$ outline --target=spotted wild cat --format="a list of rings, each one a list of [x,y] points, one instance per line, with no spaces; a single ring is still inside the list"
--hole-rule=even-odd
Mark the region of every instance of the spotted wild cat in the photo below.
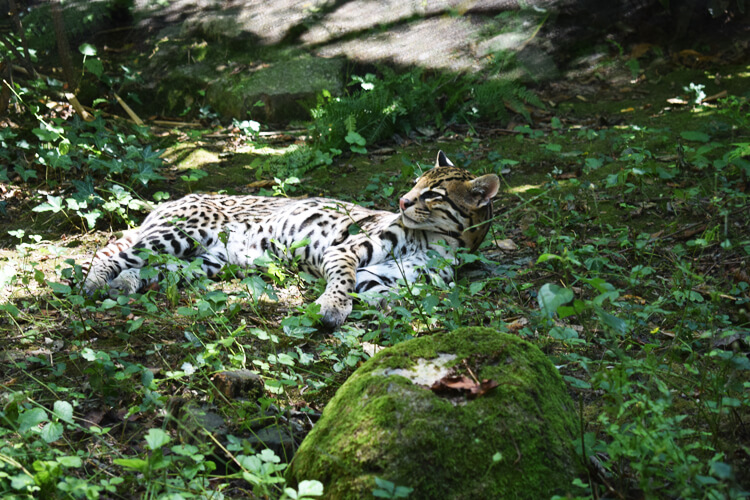
[[[109,287],[112,293],[134,293],[154,281],[141,278],[139,269],[146,264],[141,249],[171,254],[183,259],[202,259],[202,268],[209,277],[216,276],[227,263],[249,268],[268,251],[284,259],[299,258],[300,269],[327,280],[325,291],[316,301],[321,307],[322,323],[329,328],[340,326],[352,310],[352,292],[383,292],[396,286],[398,279],[412,281],[427,270],[429,249],[452,261],[452,251],[460,247],[476,251],[487,232],[492,213],[492,199],[499,189],[499,178],[493,174],[475,177],[465,170],[454,166],[441,150],[438,154],[435,167],[425,172],[416,182],[415,187],[399,199],[399,213],[367,209],[351,203],[323,198],[296,199],[249,196],[194,194],[161,205],[149,214],[141,226],[98,252],[91,262],[83,286],[88,293]],[[285,249],[307,238],[309,243],[286,255],[272,240]],[[437,271],[447,283],[452,279],[452,269]],[[359,231],[349,230],[354,223]]]

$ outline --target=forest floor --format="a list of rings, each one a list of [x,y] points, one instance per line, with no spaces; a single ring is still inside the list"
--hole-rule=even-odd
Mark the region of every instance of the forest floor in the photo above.
[[[455,123],[443,129],[424,127],[358,154],[335,156],[331,165],[307,172],[297,182],[279,166],[307,141],[305,126],[249,136],[235,126],[214,127],[201,123],[149,127],[155,153],[140,163],[161,162],[160,175],[139,196],[166,193],[172,199],[194,191],[333,197],[392,211],[419,171],[432,165],[438,150],[475,173],[496,172],[504,185],[495,202],[496,217],[478,262],[468,255],[454,290],[442,290],[427,284],[402,292],[402,303],[388,314],[358,306],[341,331],[318,332],[310,304],[321,291],[321,282],[275,267],[247,278],[203,283],[179,291],[172,284],[129,298],[91,300],[69,286],[66,259],[84,260],[125,226],[115,218],[87,233],[83,209],[61,198],[59,211],[53,208],[66,176],[36,165],[37,178],[18,172],[2,185],[5,214],[1,228],[0,357],[0,446],[7,468],[0,467],[0,484],[19,494],[95,491],[112,499],[171,492],[282,497],[283,467],[336,390],[374,351],[416,336],[472,325],[486,325],[530,339],[555,361],[580,407],[584,445],[594,452],[585,486],[570,486],[572,495],[618,498],[736,495],[750,488],[750,213],[750,110],[747,99],[750,66],[691,67],[675,60],[636,75],[616,61],[607,60],[582,74],[572,74],[539,92],[546,108],[531,109],[531,121],[517,118],[509,124]],[[144,218],[136,197],[118,193],[124,217],[134,223]],[[253,466],[237,457],[260,457],[265,447],[274,451],[278,468]],[[100,130],[84,129],[75,133],[118,133],[126,127],[111,117]],[[58,103],[58,116],[67,116],[66,104]],[[60,174],[56,187],[47,181]]]

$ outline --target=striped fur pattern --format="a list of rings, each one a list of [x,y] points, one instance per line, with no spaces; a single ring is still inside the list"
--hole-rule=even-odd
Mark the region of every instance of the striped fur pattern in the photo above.
[[[396,286],[398,280],[413,281],[428,269],[428,249],[448,259],[453,259],[451,250],[462,247],[475,251],[488,231],[488,224],[481,224],[492,217],[492,199],[499,189],[499,179],[493,173],[476,178],[466,171],[453,166],[441,150],[435,166],[420,177],[413,188],[399,200],[400,212],[394,213],[367,209],[354,204],[325,198],[298,199],[200,194],[193,194],[161,205],[148,216],[140,228],[131,231],[99,252],[91,262],[82,288],[88,292],[109,288],[111,294],[134,293],[150,283],[140,277],[140,268],[146,264],[141,249],[171,254],[183,259],[201,259],[203,271],[212,278],[228,263],[251,269],[267,251],[286,260],[298,258],[300,269],[327,280],[326,290],[316,301],[321,306],[322,324],[332,329],[342,324],[352,310],[352,292],[384,292]],[[437,272],[447,283],[452,279],[452,269],[443,269]],[[309,243],[290,252],[286,249],[308,238]]]

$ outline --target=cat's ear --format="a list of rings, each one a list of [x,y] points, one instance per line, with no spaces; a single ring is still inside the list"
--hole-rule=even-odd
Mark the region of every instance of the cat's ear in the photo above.
[[[446,166],[454,166],[454,165],[447,157],[441,149],[438,153],[435,166],[437,167]]]
[[[494,174],[487,174],[470,181],[471,187],[471,193],[477,208],[487,205],[498,192],[500,184],[499,177]]]

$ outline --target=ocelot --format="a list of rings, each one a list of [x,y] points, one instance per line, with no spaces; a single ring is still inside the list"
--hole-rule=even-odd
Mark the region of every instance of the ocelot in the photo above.
[[[321,322],[328,328],[340,327],[352,310],[352,292],[374,292],[382,297],[401,280],[414,281],[420,274],[428,272],[429,249],[453,263],[455,249],[461,247],[476,251],[486,234],[493,213],[492,200],[499,190],[499,179],[494,173],[477,177],[456,166],[440,150],[435,166],[420,177],[413,188],[399,199],[400,211],[396,213],[367,209],[352,203],[323,198],[292,199],[241,195],[191,194],[180,199],[162,204],[149,214],[142,225],[99,251],[90,262],[83,285],[84,290],[89,293],[109,287],[111,293],[133,293],[158,280],[141,278],[140,269],[146,264],[143,249],[174,255],[182,259],[202,259],[202,270],[210,277],[216,276],[227,263],[250,269],[268,251],[285,260],[298,259],[300,269],[327,280],[325,291],[316,301],[320,306]],[[448,282],[452,279],[452,269],[445,267],[435,272]],[[310,242],[289,252],[284,250],[303,240]]]

